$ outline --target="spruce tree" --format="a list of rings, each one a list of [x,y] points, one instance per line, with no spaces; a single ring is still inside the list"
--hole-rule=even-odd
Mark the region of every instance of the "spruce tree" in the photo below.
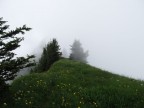
[[[73,60],[75,60],[85,63],[87,63],[88,51],[84,52],[84,51],[81,45],[80,41],[76,40],[75,40],[72,45],[71,48],[71,53],[69,58]]]
[[[12,80],[17,76],[17,72],[19,72],[19,70],[24,68],[27,67],[33,66],[35,63],[30,59],[34,58],[34,55],[27,55],[27,57],[15,57],[16,55],[14,52],[14,50],[18,48],[19,46],[20,48],[20,42],[24,40],[24,38],[22,37],[17,37],[16,35],[20,33],[23,34],[26,32],[24,31],[29,31],[32,29],[25,26],[27,25],[23,25],[22,27],[17,28],[14,30],[8,31],[9,27],[9,25],[5,25],[6,21],[3,21],[1,17],[0,19],[0,80],[3,82],[10,80]]]
[[[0,19],[0,104],[3,104],[3,102],[6,102],[9,97],[9,86],[10,85],[6,84],[6,81],[12,80],[17,76],[17,72],[19,72],[19,70],[24,68],[27,67],[32,66],[36,63],[30,60],[35,57],[32,55],[25,57],[14,57],[17,55],[14,52],[14,50],[21,46],[20,45],[19,43],[25,39],[22,37],[16,37],[16,35],[20,33],[23,34],[27,31],[31,30],[32,29],[25,26],[27,25],[25,25],[22,27],[17,28],[14,30],[8,31],[9,27],[9,25],[5,25],[6,21],[3,21],[1,17]]]
[[[56,39],[54,39],[48,43],[43,49],[43,50],[40,60],[39,58],[39,63],[38,64],[33,71],[34,72],[43,72],[48,70],[52,64],[61,58],[62,53],[60,51],[60,45],[59,47],[58,43]]]

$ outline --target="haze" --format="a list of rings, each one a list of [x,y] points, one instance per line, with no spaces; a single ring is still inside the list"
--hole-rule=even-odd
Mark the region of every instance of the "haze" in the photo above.
[[[143,69],[144,61],[144,14],[144,0],[0,0],[0,11],[1,15],[8,23],[11,29],[21,26],[25,24],[29,27],[33,28],[33,30],[25,34],[25,39],[22,43],[22,46],[16,51],[18,55],[23,55],[35,53],[40,53],[42,48],[50,39],[55,38],[57,39],[60,45],[62,50],[64,49],[70,52],[70,45],[73,43],[74,39],[80,40],[84,49],[89,51],[89,55],[88,62],[92,65],[111,72],[122,75],[139,79],[144,79],[144,67]]]

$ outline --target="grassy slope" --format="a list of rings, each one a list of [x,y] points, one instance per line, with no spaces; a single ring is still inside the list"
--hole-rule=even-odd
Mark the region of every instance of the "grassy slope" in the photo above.
[[[65,60],[61,60],[57,62],[56,62],[48,72],[40,74],[33,74],[23,77],[20,78],[14,81],[12,85],[11,90],[14,94],[13,98],[15,100],[11,107],[12,108],[93,108],[97,107],[102,108],[142,108],[144,104],[144,82],[138,81],[124,77],[123,77],[109,73],[85,64],[73,61]]]

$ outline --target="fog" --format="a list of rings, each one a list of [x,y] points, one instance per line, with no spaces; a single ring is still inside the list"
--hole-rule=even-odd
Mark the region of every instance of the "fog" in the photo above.
[[[138,79],[144,79],[144,67],[143,69],[144,61],[144,19],[144,1],[142,0],[0,0],[0,17],[2,17],[9,23],[11,29],[21,26],[25,24],[29,27],[34,28],[28,32],[24,35],[25,39],[22,43],[22,46],[16,50],[17,54],[23,56],[27,54],[39,54],[42,48],[50,39],[55,38],[57,39],[61,47],[62,51],[70,52],[70,46],[76,38],[81,41],[84,50],[89,50],[89,55],[88,60],[89,64],[108,71],[118,74]]]

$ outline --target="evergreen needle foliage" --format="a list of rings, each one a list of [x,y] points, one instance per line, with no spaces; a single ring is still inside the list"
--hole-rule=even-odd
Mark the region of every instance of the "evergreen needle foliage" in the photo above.
[[[41,57],[37,66],[36,66],[34,70],[31,71],[36,72],[43,72],[48,70],[53,63],[60,59],[60,58],[62,54],[60,51],[60,45],[59,47],[58,43],[56,39],[54,39],[48,43],[43,49],[43,51]]]
[[[69,58],[73,60],[75,60],[85,63],[87,63],[88,51],[84,52],[83,48],[82,47],[80,41],[77,40],[76,39],[71,47],[71,53]]]
[[[20,45],[19,43],[25,39],[22,37],[16,37],[17,34],[24,34],[26,30],[27,31],[31,30],[32,29],[25,26],[27,25],[23,25],[22,27],[17,28],[14,30],[8,31],[9,27],[9,25],[5,25],[6,21],[3,21],[1,17],[0,20],[0,97],[2,96],[5,91],[6,87],[5,81],[12,80],[16,77],[17,74],[16,74],[19,70],[24,68],[27,67],[33,66],[35,64],[34,61],[31,61],[32,58],[34,58],[34,55],[32,55],[25,57],[17,57],[16,59],[15,55],[16,55],[13,51],[19,47],[20,47]]]

